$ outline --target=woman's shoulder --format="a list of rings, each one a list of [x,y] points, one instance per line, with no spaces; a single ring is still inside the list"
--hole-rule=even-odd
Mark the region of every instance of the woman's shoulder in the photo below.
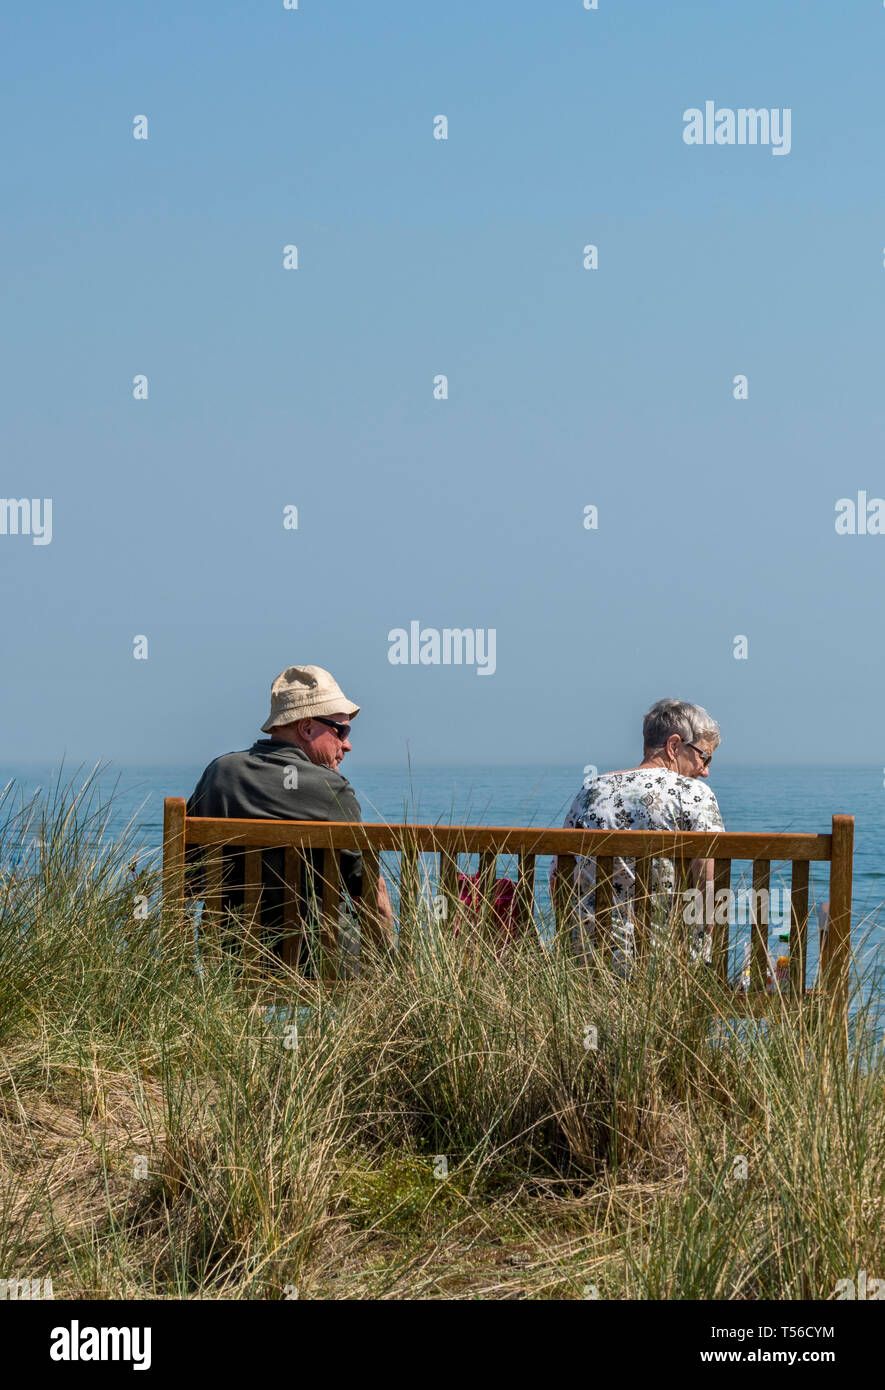
[[[566,826],[580,824],[586,825],[588,817],[609,814],[626,800],[631,801],[636,793],[641,794],[649,790],[654,790],[660,785],[650,774],[656,773],[658,769],[628,769],[603,773],[595,773],[585,779],[573,802],[566,821]]]
[[[660,767],[643,767],[608,773],[602,775],[611,779],[616,779],[620,782],[626,784],[634,783],[655,786],[671,784],[675,781],[688,780],[666,768]]]
[[[684,785],[680,790],[680,798],[681,804],[691,817],[693,825],[700,829],[715,829],[724,828],[724,824],[716,795],[708,783],[701,779],[679,778]]]
[[[605,774],[596,773],[591,777],[585,777],[581,787],[573,801],[564,823],[564,828],[596,828],[599,823],[599,817],[607,815],[612,802],[617,796],[619,784],[618,779],[619,774]]]
[[[647,767],[600,773],[586,779],[574,800],[565,821],[565,827],[602,828],[663,824],[686,829],[718,829],[724,827],[716,796],[704,779],[691,778],[664,767]]]
[[[708,814],[714,817],[720,816],[718,801],[712,789],[704,779],[688,777],[669,768],[655,768],[637,769],[633,774],[618,774],[623,777],[630,776],[643,779],[639,785],[653,789],[658,793],[669,797],[676,803],[689,806],[700,814]]]
[[[588,800],[605,799],[623,792],[674,786],[676,782],[691,780],[681,778],[664,768],[632,768],[600,773],[585,779],[578,796]]]

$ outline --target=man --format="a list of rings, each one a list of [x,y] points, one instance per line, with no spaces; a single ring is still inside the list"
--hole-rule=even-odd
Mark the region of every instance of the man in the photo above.
[[[187,805],[188,816],[360,822],[361,809],[349,782],[337,771],[350,746],[351,723],[361,708],[347,698],[329,672],[317,666],[289,666],[272,683],[270,715],[261,728],[270,738],[258,740],[246,751],[228,753],[212,761],[203,773]],[[263,852],[263,927],[278,929],[282,924],[284,850],[276,849]],[[243,906],[242,850],[226,854],[224,906],[235,908]],[[349,894],[360,892],[362,868],[360,853],[341,852],[342,879]],[[393,933],[393,917],[385,881],[379,877],[377,908],[391,940]]]

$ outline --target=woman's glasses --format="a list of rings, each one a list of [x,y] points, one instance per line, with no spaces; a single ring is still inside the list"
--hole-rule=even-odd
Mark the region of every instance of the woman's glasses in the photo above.
[[[686,743],[686,746],[693,749],[698,754],[702,761],[705,768],[710,764],[713,754],[705,752],[692,743]]]

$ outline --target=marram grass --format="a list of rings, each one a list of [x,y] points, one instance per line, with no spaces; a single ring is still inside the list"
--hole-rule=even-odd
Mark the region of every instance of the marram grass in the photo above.
[[[282,970],[259,991],[244,988],[236,957],[209,944],[195,954],[192,919],[168,920],[158,911],[156,866],[133,865],[133,837],[111,840],[93,782],[23,805],[10,788],[3,799],[0,910],[0,1279],[51,1277],[55,1298],[401,1298],[801,1299],[834,1297],[839,1280],[885,1278],[885,1074],[882,1043],[867,1023],[880,1001],[874,991],[854,1013],[846,1056],[823,1019],[777,1006],[768,1027],[739,1023],[707,970],[661,953],[627,980],[532,940],[497,951],[484,924],[461,935],[426,911],[410,925],[411,952],[363,955],[359,976],[330,989]]]

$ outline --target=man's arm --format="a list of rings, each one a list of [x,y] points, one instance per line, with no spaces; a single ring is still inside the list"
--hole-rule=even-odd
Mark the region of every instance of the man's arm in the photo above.
[[[377,900],[379,917],[388,946],[392,949],[395,945],[395,937],[394,916],[385,879],[379,874]]]
[[[692,859],[691,864],[691,878],[694,887],[705,893],[707,881],[713,882],[714,874],[714,861],[710,859]]]

